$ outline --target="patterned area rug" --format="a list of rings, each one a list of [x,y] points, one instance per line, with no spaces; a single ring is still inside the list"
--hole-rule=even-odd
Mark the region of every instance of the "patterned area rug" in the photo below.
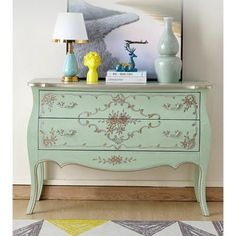
[[[75,236],[79,235],[84,236],[154,236],[223,236],[223,221],[132,221],[90,220],[13,220],[13,236]]]

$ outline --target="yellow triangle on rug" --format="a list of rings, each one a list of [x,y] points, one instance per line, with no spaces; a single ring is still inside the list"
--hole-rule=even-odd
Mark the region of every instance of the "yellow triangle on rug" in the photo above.
[[[109,221],[107,220],[75,220],[71,219],[63,220],[57,219],[59,220],[48,220],[48,222],[49,222],[60,228],[72,236],[76,236],[81,234],[89,230],[105,223]]]

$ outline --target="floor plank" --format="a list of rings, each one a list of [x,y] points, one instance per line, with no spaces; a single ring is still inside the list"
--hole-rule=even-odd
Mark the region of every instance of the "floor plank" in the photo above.
[[[34,214],[26,216],[25,211],[29,200],[13,200],[13,218],[16,219],[101,219],[124,220],[195,220],[199,221],[210,220],[223,220],[223,202],[209,202],[208,205],[211,216],[207,217],[201,216],[200,207],[197,202],[172,202],[150,201],[97,201],[51,200],[44,200],[37,202]]]
[[[61,186],[45,185],[42,194],[41,199],[48,200],[101,200],[105,201],[116,200],[136,200],[169,201],[182,201],[184,202],[189,201],[191,202],[196,200],[193,187],[159,187],[137,186],[74,186]],[[30,185],[13,185],[13,196],[14,200],[18,200],[29,199],[30,195]],[[223,187],[206,187],[206,197],[208,202],[217,201],[215,202],[223,201]]]

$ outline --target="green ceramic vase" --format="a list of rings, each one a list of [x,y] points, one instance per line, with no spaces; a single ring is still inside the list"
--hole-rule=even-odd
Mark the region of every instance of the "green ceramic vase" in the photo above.
[[[155,61],[155,69],[157,77],[158,82],[163,83],[175,83],[179,82],[181,75],[182,62],[180,58],[176,56],[179,50],[179,46],[178,41],[173,32],[172,28],[172,24],[173,18],[171,17],[164,17],[164,31],[159,42],[158,47],[159,56]]]

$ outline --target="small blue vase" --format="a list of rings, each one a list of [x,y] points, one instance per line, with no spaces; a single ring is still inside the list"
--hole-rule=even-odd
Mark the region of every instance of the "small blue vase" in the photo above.
[[[181,74],[182,62],[180,58],[176,56],[179,50],[179,46],[178,41],[173,32],[172,28],[172,24],[173,18],[171,17],[164,17],[164,31],[159,42],[158,47],[159,56],[155,61],[155,69],[157,77],[157,80],[161,83],[175,83],[179,82]]]

